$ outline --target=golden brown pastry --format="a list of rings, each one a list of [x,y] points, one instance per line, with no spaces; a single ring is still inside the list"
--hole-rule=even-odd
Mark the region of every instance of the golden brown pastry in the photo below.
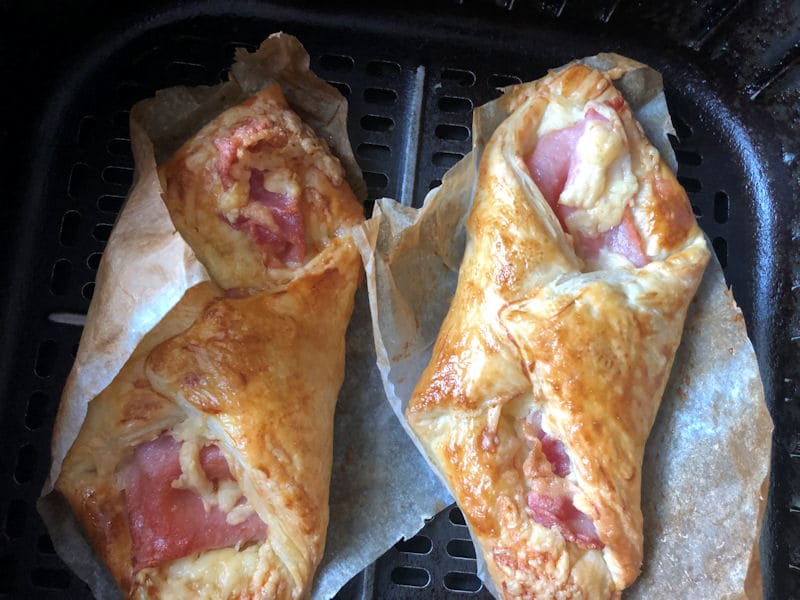
[[[361,209],[344,178],[341,166],[325,145],[289,108],[276,84],[210,122],[161,169],[170,215],[218,284],[207,282],[194,286],[143,340],[112,383],[90,403],[81,431],[65,459],[56,487],[68,501],[92,544],[125,594],[137,598],[306,598],[310,593],[313,575],[323,553],[327,526],[334,409],[344,373],[344,338],[361,272],[360,257],[348,230],[363,220]]]
[[[165,200],[177,229],[192,247],[215,281],[224,288],[244,287],[253,288],[284,284],[292,278],[297,268],[310,261],[332,240],[363,219],[363,210],[346,182],[342,165],[330,152],[327,145],[289,107],[278,84],[273,84],[239,105],[224,112],[181,147],[160,172],[166,194]]]
[[[406,410],[409,423],[452,490],[480,548],[497,591],[503,598],[615,598],[637,578],[642,560],[641,470],[644,446],[655,417],[681,335],[687,308],[710,256],[684,192],[632,116],[631,111],[606,74],[582,65],[573,65],[533,83],[516,87],[505,100],[513,112],[494,132],[481,158],[474,202],[467,223],[468,239],[455,296],[429,361]]]

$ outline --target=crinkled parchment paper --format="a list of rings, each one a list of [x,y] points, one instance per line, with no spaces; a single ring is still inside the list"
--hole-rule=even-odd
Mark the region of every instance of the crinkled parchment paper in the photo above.
[[[689,308],[684,335],[644,457],[643,496],[645,556],[642,574],[624,596],[629,599],[722,598],[761,598],[758,562],[758,539],[770,454],[772,424],[765,405],[756,359],[740,312],[726,286],[719,264],[713,258],[696,297]],[[476,110],[473,125],[473,150],[445,176],[442,186],[431,192],[421,210],[404,207],[386,198],[376,203],[368,239],[363,242],[378,363],[389,403],[412,438],[403,413],[418,379],[429,360],[433,345],[455,289],[465,241],[464,223],[471,204],[479,155],[494,130],[507,115],[514,96],[524,85],[507,88],[503,97]],[[616,55],[603,54],[580,61],[608,71],[634,110],[646,133],[674,170],[676,165],[666,134],[673,132],[662,90],[661,76],[654,70]],[[444,484],[429,496],[418,494],[416,510],[428,516],[451,497]],[[478,574],[492,590],[479,554]]]
[[[293,36],[275,34],[254,53],[238,51],[229,82],[212,87],[174,88],[159,92],[155,98],[138,103],[132,111],[131,135],[136,167],[135,182],[105,249],[76,360],[63,392],[52,443],[53,464],[38,506],[60,557],[88,583],[97,597],[112,598],[120,595],[112,579],[84,539],[63,498],[52,490],[64,457],[79,432],[89,401],[111,382],[144,335],[177,303],[186,289],[209,277],[189,246],[175,230],[163,201],[155,167],[207,122],[276,79],[293,109],[327,141],[344,165],[353,190],[363,199],[365,186],[351,150],[346,127],[347,104],[340,94],[309,71],[309,56]],[[418,490],[427,497],[434,495],[437,481],[398,423],[384,398],[380,378],[376,370],[366,290],[364,286],[357,293],[354,315],[347,336],[346,374],[335,417],[334,454],[326,551],[319,568],[312,598],[328,598],[397,540],[414,534],[424,523],[407,495],[408,490]]]

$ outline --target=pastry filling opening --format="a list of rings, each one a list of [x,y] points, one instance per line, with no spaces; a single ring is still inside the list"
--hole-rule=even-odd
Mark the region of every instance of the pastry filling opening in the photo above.
[[[571,473],[571,463],[563,443],[543,430],[541,425],[542,417],[540,411],[533,411],[523,422],[523,432],[530,450],[523,467],[523,471],[531,487],[526,500],[534,521],[547,528],[555,527],[565,539],[587,549],[600,549],[604,546],[597,533],[594,523],[590,517],[576,508],[573,501],[577,486],[566,478]]]
[[[127,508],[132,544],[133,566],[136,571],[157,566],[192,554],[231,546],[240,547],[251,542],[261,542],[266,539],[267,527],[255,512],[232,475],[227,460],[219,447],[213,444],[201,445],[176,440],[169,432],[153,440],[140,444],[134,449],[133,458],[124,475],[125,488],[123,492]]]
[[[645,252],[642,237],[636,225],[631,208],[638,190],[638,181],[632,171],[627,136],[617,111],[622,107],[622,98],[604,103],[589,103],[582,119],[567,127],[540,132],[536,145],[523,159],[534,182],[555,214],[564,231],[570,235],[576,253],[593,269],[602,268],[623,259],[637,267],[645,266],[651,261]]]
[[[266,267],[299,266],[305,261],[307,251],[305,226],[300,201],[303,189],[296,175],[280,159],[279,151],[288,144],[286,133],[270,118],[249,118],[235,129],[229,137],[218,137],[213,142],[220,154],[216,166],[223,188],[219,203],[220,217],[236,230],[245,231],[262,250]]]

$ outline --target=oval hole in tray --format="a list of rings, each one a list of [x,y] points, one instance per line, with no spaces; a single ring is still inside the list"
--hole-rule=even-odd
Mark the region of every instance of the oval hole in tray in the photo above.
[[[726,192],[722,191],[717,191],[714,197],[714,220],[718,223],[723,224],[727,222],[729,217],[729,198]]]
[[[386,132],[392,130],[395,124],[391,118],[379,115],[370,115],[372,114],[363,116],[360,122],[362,128],[368,131],[381,132]]]
[[[55,340],[51,339],[45,339],[40,344],[38,348],[34,364],[34,371],[36,375],[42,378],[47,378],[52,374],[58,351],[58,346]]]
[[[47,395],[41,391],[35,391],[29,397],[26,409],[25,418],[25,425],[30,430],[36,430],[42,427],[48,415],[48,408],[49,400]]]
[[[453,539],[448,542],[446,549],[450,556],[455,558],[472,559],[476,559],[476,551],[473,542],[469,539]]]
[[[71,281],[72,263],[67,259],[59,259],[54,263],[50,280],[50,290],[55,295],[63,295],[68,289]]]
[[[456,113],[469,112],[473,110],[473,104],[468,98],[452,96],[442,96],[438,102],[438,109],[444,112]]]
[[[395,545],[396,549],[401,552],[413,554],[418,554],[422,555],[430,553],[432,548],[432,544],[431,539],[423,535],[417,535],[407,540],[402,540]]]
[[[476,574],[455,571],[447,573],[444,577],[444,585],[447,589],[452,591],[467,592],[473,593],[478,591],[482,588],[482,583]]]
[[[401,73],[401,65],[393,61],[383,60],[372,60],[367,64],[366,69],[368,75],[375,77],[395,77]]]
[[[449,513],[449,518],[450,522],[454,525],[463,526],[467,526],[463,515],[459,508],[456,506],[451,509]]]
[[[318,62],[321,67],[325,70],[333,72],[349,72],[354,67],[354,60],[352,57],[345,55],[325,54],[320,57]]]
[[[384,88],[369,88],[364,91],[363,97],[365,101],[372,104],[387,105],[393,104],[397,101],[398,96],[395,90]]]
[[[30,444],[25,444],[19,448],[14,475],[15,480],[19,483],[26,483],[31,480],[36,470],[37,460],[37,455],[36,448]]]
[[[443,81],[453,82],[463,87],[469,87],[475,84],[476,79],[475,74],[471,71],[463,69],[451,68],[446,68],[442,70],[441,77]]]
[[[465,141],[470,137],[470,129],[461,125],[445,124],[441,124],[436,127],[435,132],[436,137],[443,140],[458,141]]]
[[[514,75],[504,74],[492,74],[488,79],[489,86],[493,88],[502,88],[508,86],[523,83],[520,77]]]
[[[406,586],[418,588],[423,588],[429,585],[431,578],[429,573],[425,569],[417,567],[398,566],[393,569],[390,575],[391,582],[401,586]]]
[[[357,155],[363,158],[380,161],[388,159],[391,154],[391,150],[389,146],[381,144],[362,143],[357,148]]]

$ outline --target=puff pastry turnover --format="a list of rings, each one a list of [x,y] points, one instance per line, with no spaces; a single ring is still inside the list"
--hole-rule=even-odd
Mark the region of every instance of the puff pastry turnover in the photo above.
[[[643,535],[640,496],[643,451],[680,341],[686,311],[710,256],[685,193],[635,120],[630,109],[606,74],[578,64],[512,90],[504,100],[513,112],[493,133],[480,160],[477,187],[467,225],[468,239],[454,299],[434,347],[432,358],[407,407],[407,418],[429,456],[449,484],[471,528],[499,594],[505,598],[616,598],[638,575],[642,560]]]
[[[309,595],[314,572],[322,556],[327,526],[334,409],[344,373],[345,334],[361,272],[360,257],[347,229],[362,221],[362,210],[343,177],[342,168],[323,143],[289,108],[276,84],[210,122],[161,169],[168,207],[177,227],[206,265],[214,281],[195,285],[141,342],[113,382],[90,403],[82,430],[66,457],[56,488],[66,497],[92,544],[128,597],[256,598],[303,598]]]

